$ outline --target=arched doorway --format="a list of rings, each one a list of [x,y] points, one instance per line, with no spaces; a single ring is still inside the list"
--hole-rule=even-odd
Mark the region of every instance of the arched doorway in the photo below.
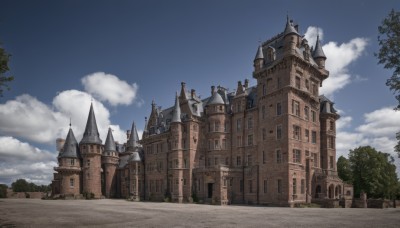
[[[331,184],[328,189],[328,195],[330,199],[333,199],[334,197],[334,186],[335,185]]]
[[[335,188],[335,198],[340,198],[341,192],[341,186],[339,185],[338,184]]]
[[[321,191],[321,187],[319,184],[316,188],[315,194],[315,198],[320,198]]]

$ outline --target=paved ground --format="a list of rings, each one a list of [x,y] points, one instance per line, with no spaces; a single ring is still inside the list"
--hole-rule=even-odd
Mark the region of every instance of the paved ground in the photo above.
[[[258,207],[248,206],[219,206],[188,204],[137,202],[130,202],[123,200],[47,200],[21,199],[0,199],[0,227],[122,227],[252,227],[400,227],[400,208],[394,209],[352,209],[296,208]]]

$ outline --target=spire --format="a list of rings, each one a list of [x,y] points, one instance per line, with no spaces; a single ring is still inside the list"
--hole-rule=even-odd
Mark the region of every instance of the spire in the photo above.
[[[264,59],[263,50],[262,49],[262,45],[260,44],[255,57],[254,61],[260,59]]]
[[[299,35],[295,28],[293,27],[292,22],[293,21],[289,20],[289,16],[287,14],[287,20],[284,32],[284,36],[291,34],[293,34],[293,33],[297,35]]]
[[[133,121],[132,126],[130,137],[127,143],[127,150],[130,151],[134,151],[137,146],[138,148],[139,144],[139,142],[138,144],[139,139],[135,123]]]
[[[86,126],[85,131],[83,135],[83,137],[80,143],[85,143],[102,144],[102,140],[100,138],[97,126],[95,115],[93,109],[93,103],[91,103],[91,104],[88,117]]]
[[[59,156],[61,158],[79,158],[79,149],[77,141],[71,128],[70,128],[65,141],[62,151]]]
[[[319,33],[317,36],[317,39],[314,51],[313,50],[313,55],[312,55],[314,59],[317,58],[322,58],[326,59],[326,57],[323,51],[322,47],[320,43],[319,37]]]
[[[112,130],[110,127],[108,130],[107,138],[106,138],[104,151],[116,151],[116,145],[112,134]]]
[[[179,102],[178,96],[178,92],[177,91],[176,96],[175,105],[173,111],[172,119],[171,123],[177,122],[181,122],[181,112]]]

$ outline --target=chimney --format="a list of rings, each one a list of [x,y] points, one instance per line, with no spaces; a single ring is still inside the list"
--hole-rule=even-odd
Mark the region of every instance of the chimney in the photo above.
[[[216,91],[215,90],[215,86],[211,86],[211,97]]]

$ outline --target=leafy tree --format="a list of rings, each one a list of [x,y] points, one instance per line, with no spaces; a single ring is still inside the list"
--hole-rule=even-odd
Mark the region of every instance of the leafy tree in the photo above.
[[[7,198],[7,190],[8,186],[4,184],[0,184],[0,198]]]
[[[375,198],[394,198],[398,194],[399,184],[396,172],[396,167],[394,164],[394,159],[389,154],[380,152],[369,146],[359,147],[353,150],[350,150],[349,156],[349,160],[352,173],[352,177],[355,195],[358,196],[362,191],[366,192],[368,196]]]
[[[12,76],[6,76],[5,73],[10,70],[9,69],[8,64],[10,56],[1,46],[0,49],[0,96],[4,95],[3,94],[3,89],[5,89],[9,90],[10,88],[7,84],[15,78]]]
[[[342,156],[340,156],[337,162],[337,169],[339,177],[345,182],[348,183],[352,183],[352,171],[351,169],[349,160]]]
[[[379,60],[378,64],[383,64],[385,69],[393,70],[392,76],[387,80],[386,84],[394,93],[398,103],[396,110],[400,110],[400,13],[392,9],[387,17],[383,20],[381,25],[378,28],[379,33],[378,38],[378,43],[380,47],[379,52],[375,55]],[[397,135],[398,145],[394,148],[400,158],[400,131]]]
[[[29,187],[29,183],[24,179],[19,179],[17,180],[11,184],[12,188],[14,192],[26,192],[30,191]]]

